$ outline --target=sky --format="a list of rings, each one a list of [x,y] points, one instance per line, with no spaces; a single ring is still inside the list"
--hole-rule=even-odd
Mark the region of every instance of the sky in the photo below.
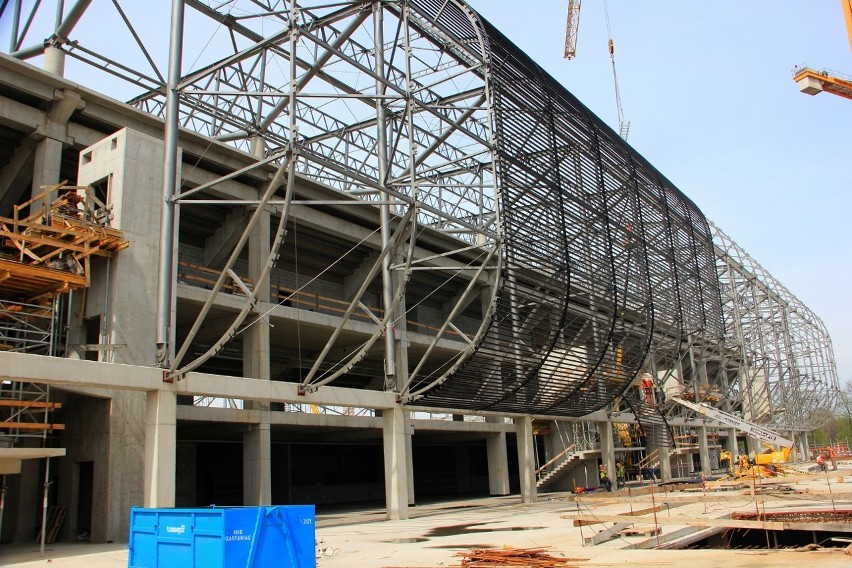
[[[852,74],[852,56],[839,0],[750,0],[716,3],[693,0],[608,0],[608,7],[623,109],[630,126],[628,142],[696,204],[716,224],[825,322],[831,336],[841,384],[852,380],[852,307],[850,300],[852,232],[846,221],[852,208],[852,176],[849,145],[852,128],[852,101],[824,93],[812,97],[799,92],[791,77],[793,67],[803,64]],[[570,61],[563,58],[568,0],[468,0],[470,4],[616,131],[618,124],[603,0],[585,0],[580,17],[577,57]],[[157,0],[151,3],[122,2],[144,38],[164,38],[147,42],[156,61],[165,61],[169,0]],[[80,22],[75,33],[93,25],[96,50],[130,49],[105,31],[122,26],[107,0],[96,0],[90,10],[98,9],[97,17]],[[0,19],[0,47],[8,46],[9,12]],[[185,63],[193,67],[192,51],[203,51],[208,45],[188,45]],[[66,65],[66,75],[76,81],[73,60]],[[104,82],[99,86],[118,97]],[[141,10],[143,18],[132,16]]]
[[[852,101],[824,93],[812,97],[801,93],[792,79],[792,68],[803,64],[852,74],[852,55],[839,0],[753,0],[713,3],[690,0],[608,0],[608,9],[623,111],[630,124],[628,142],[696,204],[708,218],[734,240],[824,322],[831,336],[841,385],[852,378],[852,229],[848,222],[852,206]],[[617,132],[618,122],[603,0],[582,1],[576,57],[570,61],[563,58],[568,0],[468,0],[472,6]]]

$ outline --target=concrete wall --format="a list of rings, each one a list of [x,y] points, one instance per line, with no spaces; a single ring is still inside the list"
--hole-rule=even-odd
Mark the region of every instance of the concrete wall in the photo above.
[[[109,484],[110,468],[109,463],[110,431],[110,400],[106,398],[98,398],[75,394],[69,396],[64,408],[65,421],[75,427],[66,429],[64,436],[66,455],[59,468],[60,479],[59,498],[60,504],[66,507],[66,518],[60,535],[62,540],[74,541],[80,532],[77,523],[79,504],[79,464],[86,462],[94,462],[92,490],[93,496],[91,505],[92,511],[91,541],[102,542],[108,540],[108,515],[110,496]]]
[[[130,245],[109,262],[100,263],[92,279],[93,285],[87,298],[86,316],[105,314],[102,330],[110,344],[117,345],[113,362],[146,365],[152,365],[155,361],[157,270],[159,259],[160,206],[163,169],[163,143],[159,140],[128,129],[124,129],[81,152],[78,183],[82,185],[108,180],[110,201],[114,206],[113,227],[122,230]]]
[[[84,185],[107,181],[109,202],[114,205],[112,226],[121,230],[130,244],[113,259],[94,259],[92,266],[92,286],[84,292],[77,294],[71,341],[83,342],[85,335],[81,328],[86,318],[100,317],[101,343],[110,348],[99,351],[99,359],[128,364],[151,365],[155,362],[155,320],[159,250],[160,204],[163,169],[163,145],[161,141],[126,128],[81,151],[77,184]],[[77,414],[68,422],[85,424],[78,432],[85,432],[85,436],[75,436],[71,430],[66,433],[68,453],[63,469],[63,483],[70,514],[66,523],[66,538],[76,538],[76,462],[94,461],[94,503],[91,541],[96,542],[127,540],[130,507],[143,505],[145,418],[145,393],[125,391],[100,391],[109,400],[81,402],[68,411]]]

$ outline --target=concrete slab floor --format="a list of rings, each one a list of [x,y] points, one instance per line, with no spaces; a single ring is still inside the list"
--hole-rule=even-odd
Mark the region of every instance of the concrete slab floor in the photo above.
[[[574,564],[585,567],[645,565],[650,566],[685,566],[747,568],[817,565],[821,567],[852,567],[852,557],[842,549],[794,550],[624,550],[625,546],[648,540],[648,536],[621,536],[595,546],[584,546],[582,541],[614,523],[577,527],[562,515],[578,513],[612,515],[648,507],[646,503],[630,499],[624,491],[607,494],[620,499],[598,504],[589,499],[578,503],[570,500],[570,494],[556,493],[540,495],[536,503],[523,505],[517,495],[419,505],[410,509],[410,519],[403,521],[385,521],[383,509],[373,509],[322,514],[317,517],[317,540],[321,555],[316,563],[319,568],[427,568],[459,566],[462,558],[457,554],[474,549],[529,548],[547,548],[550,555],[581,559]],[[30,568],[48,565],[59,568],[113,568],[127,565],[127,550],[124,544],[58,544],[48,545],[44,558],[40,556],[37,545],[3,546],[0,550],[0,566]],[[740,500],[727,498],[719,503],[680,503],[659,514],[663,537],[680,528],[672,516],[715,518],[731,512],[755,510],[755,503],[747,494]],[[795,503],[789,497],[765,504],[768,511],[784,506],[816,503],[799,495]],[[845,488],[842,484],[834,492],[836,508],[852,508],[852,499],[841,498]],[[796,483],[797,489],[820,491],[825,481],[815,480]]]

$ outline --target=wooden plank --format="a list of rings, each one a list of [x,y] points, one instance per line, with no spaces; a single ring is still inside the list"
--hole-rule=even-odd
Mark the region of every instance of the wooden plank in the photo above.
[[[7,237],[17,248],[22,248],[24,243],[30,243],[45,246],[55,247],[78,252],[84,252],[85,248],[71,243],[58,238],[37,236],[28,234],[16,233],[6,230],[0,229],[0,236]]]
[[[657,505],[657,506],[639,510],[633,511],[629,511],[624,513],[620,513],[620,515],[625,516],[640,516],[646,514],[650,514],[658,512],[662,509],[662,505]],[[574,527],[583,526],[588,526],[600,523],[596,522],[581,520],[576,520],[572,523]]]
[[[698,483],[678,483],[663,487],[652,485],[633,487],[629,486],[624,489],[619,489],[616,493],[596,494],[580,494],[571,496],[569,500],[576,501],[585,501],[589,500],[602,501],[623,502],[625,498],[631,498],[646,495],[653,493],[657,496],[669,494],[675,491],[680,491],[689,488],[696,488],[700,486]]]
[[[21,400],[5,399],[0,399],[0,407],[24,407],[57,409],[62,407],[61,403],[42,401]]]
[[[605,522],[629,522],[633,524],[641,523],[655,525],[659,524],[668,525],[710,527],[722,527],[769,530],[785,530],[785,522],[739,520],[720,518],[710,518],[706,519],[685,517],[658,517],[656,523],[653,517],[633,517],[625,515],[606,515],[574,514],[572,515],[561,515],[563,519]]]
[[[22,422],[0,422],[0,429],[20,429],[43,430],[64,430],[66,425],[62,424],[29,423]]]
[[[738,502],[770,502],[782,500],[788,495],[797,495],[801,498],[806,498],[814,500],[843,499],[852,499],[852,492],[846,491],[832,491],[832,492],[809,489],[799,493],[786,492],[768,493],[759,493],[755,495],[751,495],[750,491],[721,493],[716,494],[711,492],[704,495],[674,495],[670,494],[666,496],[656,495],[655,500],[663,500],[671,504]],[[650,496],[641,496],[629,501],[638,504],[653,502]],[[611,499],[599,504],[618,503],[624,503],[626,499]],[[816,482],[821,478],[814,478]]]
[[[19,277],[28,278],[32,277],[56,281],[66,280],[70,283],[85,282],[85,276],[43,266],[35,266],[5,259],[0,259],[0,269],[10,271],[10,278]]]

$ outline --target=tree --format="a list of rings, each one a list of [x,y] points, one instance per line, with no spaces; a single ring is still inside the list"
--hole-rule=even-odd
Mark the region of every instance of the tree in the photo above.
[[[843,422],[839,430],[838,434],[840,438],[847,439],[852,435],[852,381],[846,381],[843,388],[839,394],[839,409],[842,413],[844,418]]]

